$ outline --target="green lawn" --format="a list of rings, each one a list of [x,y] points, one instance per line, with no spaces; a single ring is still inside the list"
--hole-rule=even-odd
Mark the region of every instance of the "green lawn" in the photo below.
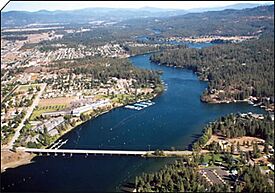
[[[209,161],[213,160],[212,159],[212,158],[211,154],[205,154],[204,157],[204,162],[209,163]],[[221,156],[222,158],[222,155],[220,154],[214,154],[215,161],[217,162],[221,162],[222,160]]]
[[[267,166],[262,166],[260,167],[264,170],[269,170],[269,167]]]
[[[49,112],[59,111],[64,109],[68,106],[66,105],[51,105],[53,106],[49,105],[51,106],[45,106],[39,107],[33,111],[32,116],[31,114],[30,120],[32,121],[34,120],[42,114],[42,113]]]
[[[18,89],[16,90],[19,91],[24,91],[24,92],[28,91],[29,88],[35,88],[37,86],[41,86],[38,84],[31,84],[29,85],[20,85]]]
[[[107,95],[97,95],[93,98],[98,99],[104,99],[108,98]]]
[[[112,101],[115,102],[122,102],[126,100],[127,98],[129,102],[130,101],[131,101],[135,99],[135,96],[131,95],[123,94],[118,94],[114,96],[114,97],[113,99],[110,95],[109,98],[112,98]]]

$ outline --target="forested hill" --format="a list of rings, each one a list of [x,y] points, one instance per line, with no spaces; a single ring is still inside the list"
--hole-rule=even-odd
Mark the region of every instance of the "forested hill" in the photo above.
[[[221,11],[212,11],[200,13],[191,13],[183,15],[166,18],[160,18],[154,19],[150,18],[141,20],[141,19],[132,20],[127,22],[123,22],[123,24],[127,24],[128,28],[142,28],[144,29],[149,28],[158,29],[162,32],[161,35],[164,36],[190,36],[213,35],[231,36],[238,35],[256,35],[274,32],[274,3],[273,5],[263,6],[248,9],[238,10],[229,9]]]
[[[167,65],[171,65],[191,69],[198,73],[199,77],[209,81],[208,89],[202,98],[205,101],[212,102],[240,100],[246,99],[250,96],[256,97],[260,100],[256,102],[264,102],[267,106],[270,103],[274,103],[274,41],[273,37],[266,37],[236,44],[226,44],[218,45],[201,49],[182,48],[169,50],[152,55],[151,60]]]

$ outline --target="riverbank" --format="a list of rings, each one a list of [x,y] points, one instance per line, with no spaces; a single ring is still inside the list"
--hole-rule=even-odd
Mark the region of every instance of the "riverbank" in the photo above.
[[[241,100],[237,100],[233,98],[225,99],[220,99],[218,95],[216,93],[212,94],[206,94],[202,93],[200,100],[205,103],[214,104],[220,104],[239,103],[248,103],[249,105],[258,106],[263,109],[267,112],[274,112],[275,108],[274,104],[270,104],[269,106],[264,105],[262,102],[256,102],[254,101],[259,101],[262,99],[250,96],[248,98]],[[195,74],[196,74],[198,78],[201,81],[208,82],[210,81],[206,78],[201,77],[194,69],[185,68],[181,66],[177,66],[169,64],[163,64],[150,59],[150,61],[155,62],[159,65],[163,65],[169,67],[179,68],[183,69],[190,70]],[[223,90],[218,91],[221,92],[225,93],[225,91]],[[262,98],[266,98],[268,97],[264,97]]]
[[[6,171],[6,169],[10,168],[14,168],[19,166],[28,164],[32,163],[32,159],[38,155],[22,152],[15,152],[7,149],[2,149],[1,152],[1,173]],[[94,114],[90,119],[83,121],[80,119],[77,121],[73,127],[69,123],[67,129],[60,134],[54,141],[47,146],[42,147],[45,148],[49,148],[59,140],[66,134],[80,126],[88,121],[106,113],[107,113],[116,108],[122,107],[132,103],[144,101],[153,99],[160,95],[164,90],[164,86],[162,85],[160,90],[158,91],[160,92],[155,93],[150,97],[140,98],[136,100],[129,103],[124,103],[126,104],[120,103],[115,103],[115,102],[107,109],[103,109]],[[91,112],[86,112],[87,114]]]
[[[200,99],[203,102],[211,104],[221,104],[238,103],[248,103],[249,105],[258,106],[263,109],[267,112],[274,112],[274,105],[271,104],[270,106],[263,105],[261,102],[257,104],[256,104],[251,100],[252,96],[250,96],[250,98],[248,98],[242,100],[228,99],[226,100],[216,99],[217,96],[216,95],[214,96],[210,94],[208,95],[202,95]]]
[[[6,169],[10,168],[14,168],[19,166],[29,164],[33,162],[31,160],[36,156],[34,155],[29,153],[23,152],[15,152],[8,150],[1,151],[1,173],[6,171]]]

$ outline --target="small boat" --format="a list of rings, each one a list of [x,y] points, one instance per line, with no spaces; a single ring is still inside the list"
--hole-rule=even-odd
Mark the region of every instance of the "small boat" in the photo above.
[[[251,105],[255,104],[253,102],[248,100],[248,104],[253,104]]]

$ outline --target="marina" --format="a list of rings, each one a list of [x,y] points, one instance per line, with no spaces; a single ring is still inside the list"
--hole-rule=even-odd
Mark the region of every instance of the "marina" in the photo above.
[[[155,104],[155,102],[153,102],[150,100],[146,101],[140,102],[130,105],[126,105],[125,108],[130,109],[137,110],[141,110]]]

